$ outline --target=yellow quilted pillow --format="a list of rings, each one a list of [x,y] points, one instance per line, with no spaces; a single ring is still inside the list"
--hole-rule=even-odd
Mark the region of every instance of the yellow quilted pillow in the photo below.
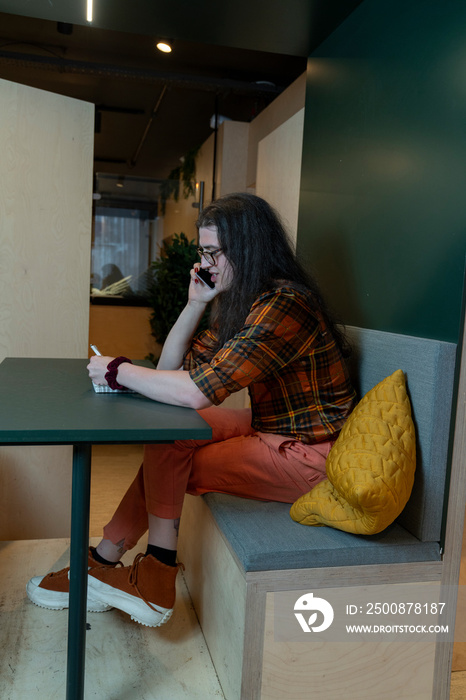
[[[350,415],[328,456],[326,464],[327,478],[294,503],[290,512],[292,519],[302,524],[318,526],[325,525],[356,534],[370,535],[381,532],[400,514],[407,502],[413,486],[416,460],[415,433],[404,373],[398,369],[368,392]]]

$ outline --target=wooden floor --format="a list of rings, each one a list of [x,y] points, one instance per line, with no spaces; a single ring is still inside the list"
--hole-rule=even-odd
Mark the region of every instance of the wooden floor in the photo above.
[[[173,618],[160,629],[147,628],[131,622],[127,616],[117,611],[88,614],[85,699],[125,700],[220,700],[224,698],[182,576],[177,579],[177,601]],[[49,611],[33,606],[25,596],[24,585],[31,576],[60,568],[69,562],[69,541],[62,539],[0,543],[0,698],[7,700],[57,700],[65,697],[67,611]],[[109,519],[142,461],[142,448],[136,446],[94,447],[92,473],[90,535],[97,542],[103,526]],[[450,698],[454,700],[466,700],[466,643],[455,645],[454,666]],[[463,548],[464,569],[460,583],[466,584],[466,542]],[[141,541],[139,549],[144,549],[146,543]],[[134,555],[134,551],[127,556],[130,562]],[[286,694],[292,700],[292,688]]]
[[[177,596],[174,615],[168,623],[157,630],[133,623],[128,616],[116,610],[104,613],[90,613],[87,618],[85,699],[105,700],[220,700],[224,698],[182,576],[177,577]],[[66,649],[67,611],[50,611],[34,606],[25,596],[25,583],[32,576],[61,568],[69,563],[69,539],[26,540],[0,544],[0,698],[7,700],[63,700],[66,693]],[[93,460],[90,533],[94,544],[98,543],[103,525],[107,522],[141,462],[141,448],[120,447],[111,449],[97,448]],[[131,563],[134,551],[126,555],[127,563]],[[143,540],[137,550],[144,550],[146,544]]]

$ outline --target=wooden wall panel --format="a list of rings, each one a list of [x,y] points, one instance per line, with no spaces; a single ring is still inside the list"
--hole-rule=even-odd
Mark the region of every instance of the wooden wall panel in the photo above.
[[[156,343],[155,339],[151,334],[150,319],[152,312],[152,308],[146,307],[135,307],[103,305],[90,305],[89,340],[98,347],[102,354],[114,356],[122,355],[134,359],[145,359],[150,353],[159,356],[161,351],[161,346]],[[93,354],[89,346],[87,351],[89,357]]]
[[[219,133],[219,141],[220,155],[218,163],[218,189],[216,197],[231,193],[245,191],[246,187],[246,172],[247,160],[246,155],[248,147],[249,127],[249,123],[230,121],[226,121],[220,126]]]
[[[0,361],[7,356],[28,357],[86,357],[88,340],[93,151],[93,105],[0,79],[0,209]],[[68,504],[71,474],[71,448],[1,448],[0,453],[0,490],[2,494],[2,514],[0,522],[0,539],[55,537],[65,537],[69,530],[69,511]],[[40,489],[30,488],[39,482]]]
[[[298,220],[299,201],[301,170],[301,161],[304,121],[304,108],[303,108],[259,142],[258,150],[256,186],[256,194],[264,198],[277,209],[286,225],[294,244],[296,243]]]
[[[265,109],[251,122],[249,132],[249,142],[247,158],[247,167],[246,186],[252,188],[256,187],[257,163],[258,153],[257,146],[259,142],[303,108],[305,104],[306,90],[306,72],[298,78],[284,91]]]

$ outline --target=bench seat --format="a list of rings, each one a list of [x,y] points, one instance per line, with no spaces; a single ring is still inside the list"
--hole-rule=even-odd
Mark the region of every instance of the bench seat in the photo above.
[[[421,561],[441,561],[440,542],[422,542],[396,522],[379,534],[369,536],[355,535],[327,527],[308,527],[292,521],[289,514],[290,504],[253,501],[223,494],[211,493],[202,497],[210,510],[231,552],[238,564],[245,572],[322,567],[347,566],[366,564],[384,564]]]

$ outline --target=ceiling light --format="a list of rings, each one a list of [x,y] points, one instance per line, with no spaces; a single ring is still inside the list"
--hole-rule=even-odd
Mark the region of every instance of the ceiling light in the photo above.
[[[93,20],[93,0],[87,0],[87,7],[86,18],[87,22],[92,22]]]
[[[163,40],[159,40],[156,45],[157,49],[165,53],[169,53],[172,51],[172,47],[170,42],[168,40],[164,39]]]

